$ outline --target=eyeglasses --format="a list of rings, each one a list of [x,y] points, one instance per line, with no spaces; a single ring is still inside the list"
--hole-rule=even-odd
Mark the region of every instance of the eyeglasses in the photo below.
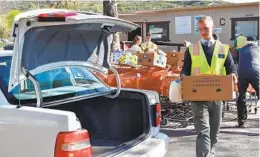
[[[209,31],[209,27],[205,27],[203,28],[198,28],[201,33],[203,31],[208,32]]]

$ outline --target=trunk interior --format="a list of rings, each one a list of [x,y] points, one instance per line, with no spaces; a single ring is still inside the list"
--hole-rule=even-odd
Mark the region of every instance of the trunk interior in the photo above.
[[[141,136],[149,132],[148,102],[146,98],[143,94],[135,92],[129,92],[121,91],[120,97],[113,99],[102,97],[93,98],[61,105],[48,107],[49,108],[62,110],[67,111],[71,111],[75,113],[81,123],[82,127],[88,130],[90,135],[90,139],[93,150],[93,155],[97,156],[110,151],[121,144],[128,142]]]

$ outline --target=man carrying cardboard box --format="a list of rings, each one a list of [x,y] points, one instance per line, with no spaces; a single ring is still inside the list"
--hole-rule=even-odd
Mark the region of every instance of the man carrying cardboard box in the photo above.
[[[212,19],[209,15],[201,18],[198,22],[198,27],[201,39],[196,43],[189,46],[185,53],[184,59],[184,63],[183,68],[181,73],[181,77],[186,76],[196,76],[204,74],[211,73],[218,75],[231,75],[234,77],[234,81],[237,82],[236,71],[232,57],[229,51],[229,46],[221,43],[219,40],[215,40],[212,36],[214,28],[214,24]],[[192,111],[194,122],[195,129],[197,133],[196,148],[196,157],[213,157],[215,153],[215,147],[218,138],[220,126],[222,119],[222,109],[223,101],[197,101],[195,102],[191,102]],[[207,94],[207,91],[204,92]]]

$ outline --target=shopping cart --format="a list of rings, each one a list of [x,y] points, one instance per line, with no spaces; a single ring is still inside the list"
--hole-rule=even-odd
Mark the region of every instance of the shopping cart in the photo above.
[[[191,108],[191,104],[190,102],[174,103],[170,102],[169,97],[160,97],[161,104],[163,104],[162,107],[162,112],[163,118],[162,125],[166,125],[168,121],[176,122],[180,122],[181,126],[183,127],[187,127],[192,120],[193,120]]]
[[[259,107],[258,102],[259,101],[256,93],[251,84],[250,83],[247,89],[246,97],[247,103],[248,112],[252,112],[252,107],[253,109],[255,114],[257,114],[258,110]],[[225,112],[229,111],[230,110],[234,107],[236,108],[237,105],[236,102],[239,95],[238,90],[237,84],[235,87],[236,97],[237,98],[231,101],[228,101],[224,102],[222,117],[224,117]]]

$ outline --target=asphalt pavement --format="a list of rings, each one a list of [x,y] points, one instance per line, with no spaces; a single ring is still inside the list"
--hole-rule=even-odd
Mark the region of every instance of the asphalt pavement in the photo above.
[[[248,114],[247,128],[237,128],[236,110],[236,106],[231,106],[230,110],[225,112],[221,127],[219,140],[216,147],[216,153],[215,157],[259,157],[260,153],[259,152],[259,112],[255,115],[254,111]],[[184,128],[181,127],[180,123],[174,122],[168,122],[168,124],[161,127],[161,131],[169,136],[169,145],[168,150],[165,157],[196,157],[195,153],[196,133],[192,124]]]

